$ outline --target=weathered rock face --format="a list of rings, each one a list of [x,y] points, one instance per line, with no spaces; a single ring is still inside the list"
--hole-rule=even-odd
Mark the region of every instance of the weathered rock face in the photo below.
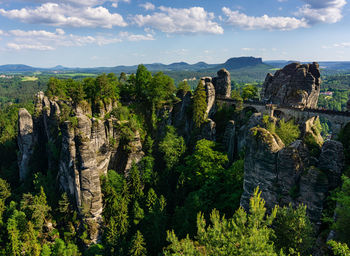
[[[234,159],[234,156],[236,152],[236,128],[235,121],[231,120],[230,120],[227,125],[225,129],[224,138],[224,143],[228,158],[230,163],[232,163]]]
[[[301,140],[298,140],[293,143],[287,147],[283,148],[278,154],[277,161],[277,177],[276,175],[278,191],[280,195],[280,199],[279,203],[283,205],[287,205],[295,199],[299,180],[301,175],[309,165],[309,153],[307,148]]]
[[[263,85],[262,98],[264,102],[300,108],[316,108],[320,90],[321,79],[320,78],[319,65],[315,62],[312,64],[307,64],[293,63],[286,66],[282,69],[276,72],[275,75],[268,74]]]
[[[325,171],[328,177],[329,183],[329,188],[330,190],[334,189],[341,184],[341,178],[342,172],[344,168],[344,163],[345,159],[343,146],[341,142],[331,140],[327,140],[323,145],[320,157],[319,158],[319,168],[323,171]]]
[[[276,164],[277,160],[277,153],[285,146],[278,136],[272,134],[264,128],[259,128],[255,127],[250,130],[250,135],[247,139],[247,147],[244,166],[244,182],[243,187],[244,191],[241,198],[241,205],[248,210],[249,206],[249,199],[253,196],[254,190],[258,185],[262,193],[262,195],[266,202],[266,206],[270,209],[276,204],[278,203],[278,196],[276,188],[277,176],[277,168]]]
[[[344,166],[344,156],[342,144],[335,141],[327,141],[323,144],[321,154],[318,159],[311,156],[309,150],[302,140],[298,140],[286,147],[282,143],[277,135],[271,133],[265,129],[260,127],[255,127],[250,130],[245,142],[246,148],[244,182],[244,190],[241,200],[241,205],[247,209],[249,206],[249,200],[253,193],[254,189],[258,186],[266,203],[267,208],[271,209],[275,204],[286,205],[290,203],[294,206],[301,204],[307,205],[307,212],[310,218],[314,223],[318,223],[321,218],[325,200],[330,190],[340,185],[341,176]],[[252,123],[258,123],[258,113],[250,118]]]
[[[201,139],[205,139],[213,141],[217,140],[216,139],[216,124],[213,120],[209,119],[208,119],[206,123],[202,125],[201,130]]]
[[[29,172],[29,161],[32,156],[34,148],[33,122],[32,117],[29,112],[25,109],[21,108],[18,114],[18,144],[20,153],[18,158],[19,170],[19,176],[21,181],[25,180]]]
[[[135,138],[126,145],[120,145],[120,132],[117,127],[115,119],[101,120],[97,118],[91,118],[91,109],[71,106],[69,102],[62,102],[48,99],[41,91],[36,97],[35,108],[35,114],[33,118],[24,108],[19,111],[19,129],[18,142],[21,153],[19,161],[21,179],[25,178],[29,171],[29,160],[33,154],[33,148],[41,144],[46,145],[47,150],[41,158],[46,158],[48,168],[58,169],[58,180],[61,188],[75,201],[75,205],[88,225],[94,227],[95,232],[89,234],[92,242],[96,242],[100,238],[99,227],[102,222],[102,196],[100,182],[100,174],[106,174],[108,169],[112,168],[127,175],[133,163],[138,163],[144,155],[141,142],[140,134],[135,131]],[[74,114],[73,121],[67,121],[60,123],[60,105],[65,108],[72,107]],[[112,107],[112,103],[103,106],[101,112],[105,112]],[[59,141],[59,131],[62,135]],[[57,149],[61,148],[60,153]]]
[[[215,109],[215,88],[212,82],[212,78],[210,77],[203,77],[200,82],[203,84],[205,89],[207,98],[206,97],[207,107],[206,113],[209,118],[214,114]]]
[[[230,74],[226,69],[222,69],[217,72],[217,74],[218,76],[213,78],[213,81],[212,79],[215,88],[216,94],[217,97],[230,98],[231,96],[231,79]]]
[[[189,140],[193,125],[191,106],[192,105],[191,92],[186,92],[180,91],[176,96],[181,100],[177,103],[176,103],[171,113],[172,123],[172,124],[177,130],[180,135],[184,137],[187,142]]]

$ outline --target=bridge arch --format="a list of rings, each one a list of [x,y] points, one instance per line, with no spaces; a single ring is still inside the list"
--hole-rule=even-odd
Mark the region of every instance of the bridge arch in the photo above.
[[[277,109],[273,111],[273,116],[279,119],[284,119],[285,121],[289,121],[287,120],[290,119],[282,110]]]

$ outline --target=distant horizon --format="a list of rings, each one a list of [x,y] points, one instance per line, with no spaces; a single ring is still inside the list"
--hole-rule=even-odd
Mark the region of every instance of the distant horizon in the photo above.
[[[117,64],[109,66],[84,66],[86,67],[80,66],[67,66],[60,64],[59,64],[52,66],[36,66],[31,64],[21,63],[10,63],[0,64],[0,66],[12,65],[10,66],[22,65],[34,68],[48,69],[52,69],[57,67],[61,67],[71,69],[79,68],[86,69],[101,68],[99,67],[111,68],[115,67],[124,66],[128,67],[140,65],[140,64],[147,65],[160,64],[165,65],[169,65],[177,63],[186,63],[190,65],[193,65],[198,63],[203,62],[210,65],[221,64],[225,63],[228,59],[232,58],[251,57],[257,58],[261,58],[262,57],[248,56],[241,56],[237,57],[231,57],[221,62],[211,63],[209,63],[205,61],[199,61],[191,63],[192,62],[183,61],[179,61],[167,63],[158,62],[148,63],[139,63],[128,65],[121,64]],[[339,61],[335,60],[319,60],[321,61],[314,60],[310,60],[306,61],[302,60],[272,59],[262,59],[263,62],[293,62],[310,63],[315,62],[319,63],[326,62],[334,62],[339,63],[350,62],[350,60],[343,60]]]

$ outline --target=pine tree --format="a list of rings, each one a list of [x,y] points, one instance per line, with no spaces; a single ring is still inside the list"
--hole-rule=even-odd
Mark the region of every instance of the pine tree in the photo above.
[[[207,112],[206,92],[204,87],[204,83],[200,82],[199,83],[194,93],[193,104],[193,120],[195,124],[195,125],[198,129],[207,119],[207,115],[206,110]]]
[[[133,237],[131,242],[130,251],[129,249],[130,256],[145,256],[147,255],[147,251],[145,247],[146,244],[145,243],[142,233],[138,230],[134,236]]]

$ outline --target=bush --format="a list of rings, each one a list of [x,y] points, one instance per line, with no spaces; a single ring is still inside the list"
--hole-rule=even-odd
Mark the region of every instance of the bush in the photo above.
[[[279,136],[286,146],[290,144],[300,137],[300,131],[298,125],[294,124],[294,122],[295,121],[291,120],[287,122],[283,119],[281,120],[280,120],[277,127],[276,128],[276,134]]]

